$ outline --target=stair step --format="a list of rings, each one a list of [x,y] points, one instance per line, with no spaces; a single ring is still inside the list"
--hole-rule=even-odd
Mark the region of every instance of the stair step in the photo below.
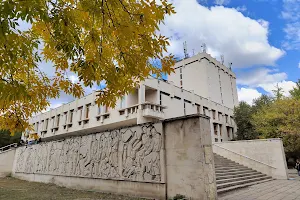
[[[250,172],[248,173],[242,173],[229,175],[227,174],[218,174],[216,177],[217,180],[227,179],[231,178],[242,177],[252,175],[258,175],[263,173],[257,172]]]
[[[249,169],[247,170],[232,171],[229,172],[225,171],[214,171],[216,172],[216,176],[222,175],[221,176],[225,175],[223,176],[227,175],[231,175],[244,174],[249,173],[256,172],[256,171]]]
[[[225,170],[219,169],[215,169],[215,172],[218,173],[223,173],[227,174],[233,172],[239,172],[250,171],[254,171],[254,170],[249,168],[245,168],[239,169],[234,168],[232,169],[223,169]]]
[[[246,187],[253,185],[254,185],[266,182],[273,180],[272,178],[263,180],[260,181],[252,182],[244,184],[237,185],[233,186],[220,189],[217,189],[217,193],[220,194],[226,192],[227,192],[238,189]]]
[[[240,165],[238,166],[229,166],[215,167],[216,170],[225,170],[240,169],[248,169],[250,168]]]
[[[220,189],[229,187],[239,185],[246,184],[248,183],[260,181],[268,179],[272,179],[271,177],[265,176],[263,177],[254,178],[250,179],[237,181],[226,183],[221,184],[217,184],[217,189]]]
[[[233,182],[243,180],[250,180],[254,178],[264,178],[269,176],[262,174],[257,174],[255,175],[243,176],[232,178],[218,180],[216,181],[217,185],[220,184]]]

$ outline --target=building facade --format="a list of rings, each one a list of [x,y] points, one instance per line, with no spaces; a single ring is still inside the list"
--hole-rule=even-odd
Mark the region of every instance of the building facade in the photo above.
[[[235,131],[236,127],[232,117],[234,108],[238,103],[236,84],[236,78],[233,72],[208,54],[202,53],[190,58],[177,62],[174,67],[175,73],[169,76],[167,81],[160,80],[153,78],[146,79],[131,93],[118,100],[115,108],[108,108],[104,106],[98,106],[95,102],[96,96],[96,92],[31,118],[29,122],[34,125],[35,131],[43,140],[47,140],[63,138],[78,135],[88,134],[115,128],[139,124],[199,113],[210,117],[212,142],[219,142],[231,140]]]

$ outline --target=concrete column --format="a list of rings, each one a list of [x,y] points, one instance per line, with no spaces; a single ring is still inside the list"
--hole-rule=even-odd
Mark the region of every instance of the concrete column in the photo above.
[[[145,85],[141,84],[139,87],[138,94],[138,104],[146,103],[145,102]]]
[[[156,104],[160,104],[160,90],[157,90],[156,100]]]
[[[177,194],[184,195],[187,199],[200,200],[213,200],[217,199],[215,174],[214,167],[214,160],[212,148],[210,125],[210,121],[208,117],[197,115],[192,115],[194,116],[183,117],[167,120],[163,123],[164,127],[166,157],[166,181],[167,199],[171,199]]]

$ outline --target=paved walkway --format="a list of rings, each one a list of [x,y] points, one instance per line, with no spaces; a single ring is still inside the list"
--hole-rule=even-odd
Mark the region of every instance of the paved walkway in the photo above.
[[[275,180],[256,185],[251,186],[246,188],[223,194],[219,195],[219,200],[300,200],[300,181],[294,180]]]
[[[300,177],[295,169],[288,169],[289,178],[294,179],[300,181]]]

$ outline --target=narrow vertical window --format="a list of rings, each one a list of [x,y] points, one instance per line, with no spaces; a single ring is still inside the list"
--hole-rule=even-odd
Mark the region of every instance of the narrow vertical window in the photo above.
[[[36,125],[36,132],[38,132],[39,126],[39,122],[37,122]]]
[[[48,128],[49,119],[46,119],[45,128],[46,132]]]
[[[67,124],[68,120],[67,122],[68,115],[68,112],[64,112],[64,124]]]
[[[70,110],[70,112],[69,123],[72,123],[73,119],[73,116],[74,110]]]
[[[59,127],[60,117],[60,115],[57,115],[56,127]]]
[[[83,108],[82,106],[78,108],[79,116],[79,121],[83,120],[82,119],[82,116],[83,112],[82,114]]]
[[[91,104],[87,104],[86,107],[85,119],[88,119],[89,117],[90,108]]]

